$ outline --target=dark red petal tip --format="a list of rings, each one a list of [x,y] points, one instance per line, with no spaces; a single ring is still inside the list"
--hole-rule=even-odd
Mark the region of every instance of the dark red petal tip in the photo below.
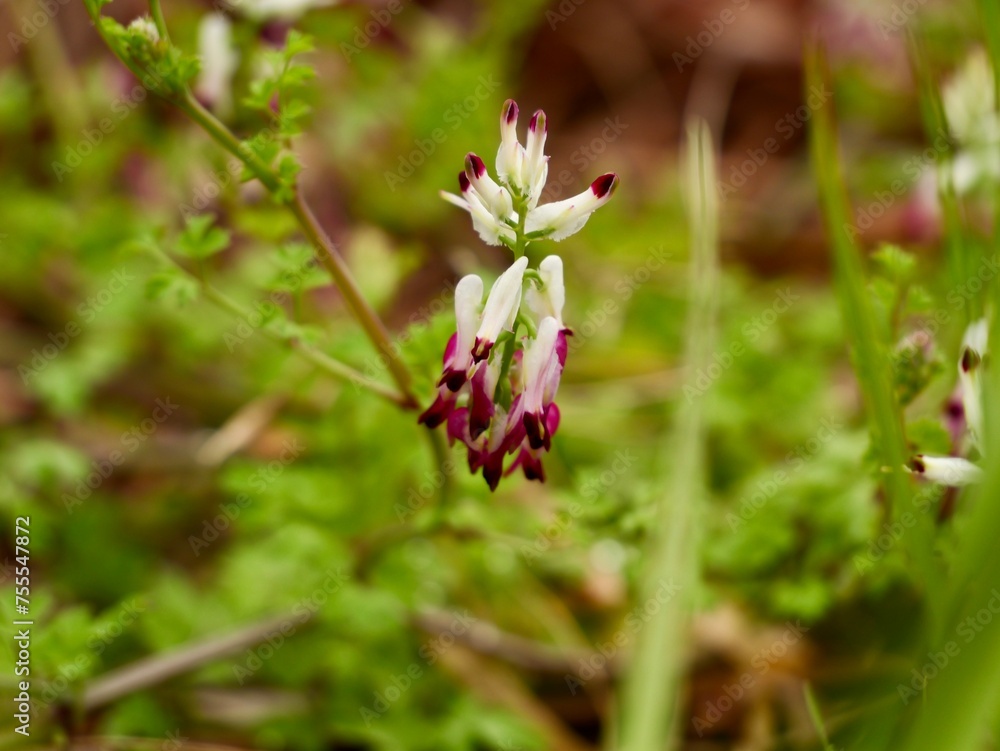
[[[466,383],[467,377],[466,371],[462,370],[446,370],[437,384],[438,387],[446,385],[450,392],[457,392]]]
[[[923,473],[926,471],[926,467],[922,459],[922,456],[917,456],[912,459],[910,463],[911,469],[919,473]]]
[[[502,115],[508,124],[517,120],[519,111],[516,103],[512,98],[505,101]]]
[[[466,192],[471,188],[471,183],[468,177],[465,172],[460,172],[458,176],[460,188],[462,193]]]
[[[975,351],[968,347],[966,347],[961,360],[961,365],[963,372],[968,372],[975,368],[980,364],[981,360],[980,356]]]
[[[466,172],[471,173],[470,176],[474,175],[477,179],[482,177],[486,172],[486,166],[483,160],[475,154],[470,152],[466,158]]]
[[[613,193],[617,186],[618,178],[615,173],[607,173],[594,180],[590,186],[592,191],[597,198],[602,198]]]

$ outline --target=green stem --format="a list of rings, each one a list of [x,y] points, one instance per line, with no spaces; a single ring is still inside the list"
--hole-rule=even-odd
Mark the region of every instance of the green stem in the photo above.
[[[515,245],[513,249],[516,260],[520,258],[525,254],[528,243],[525,230],[528,211],[527,207],[523,201],[518,201],[516,208],[518,216],[518,222],[516,230],[516,234]]]
[[[412,389],[410,373],[400,358],[396,356],[387,330],[381,320],[360,291],[345,261],[318,223],[300,192],[296,189],[291,208],[306,235],[316,250],[319,258],[335,282],[355,316],[378,349],[385,354],[390,372],[407,400],[404,406],[414,409],[418,408],[419,402]]]
[[[661,751],[677,747],[678,716],[683,700],[683,683],[687,652],[686,640],[700,579],[697,554],[700,536],[700,517],[706,491],[705,431],[702,400],[695,397],[680,405],[671,434],[665,448],[663,465],[675,468],[662,492],[657,510],[658,517],[646,543],[646,563],[637,592],[641,609],[655,600],[659,607],[636,637],[637,642],[620,695],[621,733],[620,751]],[[690,374],[701,372],[711,362],[718,294],[718,199],[715,187],[717,178],[712,140],[706,124],[699,122],[688,124],[686,186],[691,199],[688,211],[691,233],[690,287],[692,296],[686,322],[684,361]]]
[[[283,334],[264,324],[260,330],[273,341],[289,345],[302,357],[335,378],[344,382],[353,383],[395,403],[402,406],[406,406],[406,397],[399,392],[364,376],[361,372],[292,337]],[[251,312],[247,310],[239,303],[201,277],[191,273],[173,258],[156,248],[156,255],[197,281],[205,297],[219,307],[246,321],[251,316]]]
[[[159,34],[161,39],[167,44],[171,44],[168,30],[163,13],[160,0],[148,0],[152,18]]]
[[[388,331],[375,311],[364,297],[344,259],[323,230],[303,198],[300,189],[295,187],[292,199],[287,204],[320,260],[342,294],[351,311],[375,346],[386,355],[389,370],[405,398],[401,405],[408,409],[415,409],[420,405],[412,389],[410,373],[400,359],[394,355]],[[277,194],[282,187],[280,179],[256,154],[242,146],[229,129],[188,93],[182,108],[222,146],[242,161],[272,194]]]
[[[251,150],[242,145],[229,129],[193,97],[190,92],[186,92],[184,99],[179,105],[182,110],[224,148],[243,162],[255,177],[273,194],[280,190],[281,182],[272,169]]]

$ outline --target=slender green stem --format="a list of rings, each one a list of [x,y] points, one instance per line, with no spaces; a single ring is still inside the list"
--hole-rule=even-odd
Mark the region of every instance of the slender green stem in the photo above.
[[[334,280],[352,311],[374,344],[386,357],[389,369],[407,401],[404,406],[415,409],[420,405],[412,389],[410,373],[400,358],[396,356],[387,330],[381,320],[360,291],[345,261],[321,227],[300,193],[297,189],[291,208],[306,235],[316,250],[320,260]]]
[[[272,194],[279,191],[281,184],[275,172],[251,150],[243,145],[223,123],[197,101],[191,93],[187,92],[180,106],[182,110],[224,148],[242,161],[251,172]]]
[[[406,403],[406,397],[398,391],[372,380],[353,368],[308,345],[293,337],[285,335],[265,324],[260,330],[272,340],[289,345],[302,357],[337,379],[344,382],[353,383],[403,407]],[[197,281],[205,297],[219,307],[246,321],[252,313],[236,301],[198,275],[192,273],[170,256],[157,248],[153,250],[157,256]]]
[[[152,18],[159,34],[161,39],[169,45],[170,39],[168,28],[166,24],[160,0],[148,0]]]
[[[391,374],[405,397],[402,406],[412,409],[418,408],[419,402],[412,390],[410,374],[403,362],[395,356],[388,332],[381,320],[360,291],[345,261],[322,228],[302,196],[297,186],[288,205],[321,262],[334,281],[352,312],[372,342],[386,356]],[[189,94],[185,100],[183,109],[221,145],[242,161],[272,194],[278,193],[283,186],[274,171],[250,150],[241,145],[229,129]]]
[[[675,467],[659,501],[657,522],[646,544],[646,565],[638,591],[640,609],[657,601],[657,609],[637,637],[637,643],[620,696],[621,730],[620,751],[659,751],[676,747],[678,713],[682,702],[686,635],[695,603],[699,580],[697,553],[700,535],[700,518],[705,488],[704,420],[701,399],[688,399],[679,409],[671,435],[665,447],[664,465]],[[692,294],[685,335],[685,361],[691,378],[711,363],[717,302],[718,226],[717,180],[712,140],[706,124],[699,122],[688,125],[687,190],[692,199],[688,209],[691,232],[690,287]]]
[[[528,210],[525,202],[519,199],[515,207],[518,216],[518,221],[516,231],[515,245],[513,249],[516,260],[522,257],[525,253],[528,242],[526,236],[526,221]]]

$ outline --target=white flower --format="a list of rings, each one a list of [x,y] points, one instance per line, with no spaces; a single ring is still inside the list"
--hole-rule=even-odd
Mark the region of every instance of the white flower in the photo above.
[[[472,354],[473,360],[477,362],[487,358],[501,331],[511,331],[521,302],[523,275],[527,265],[527,258],[523,256],[498,278],[491,289],[483,310],[479,329],[476,334]]]
[[[559,241],[576,233],[584,226],[592,213],[609,201],[618,183],[616,174],[608,173],[596,179],[587,190],[571,198],[538,207],[527,215],[526,230],[529,235],[537,233],[554,241]]]
[[[547,317],[551,317],[556,320],[560,328],[564,328],[562,315],[565,299],[565,290],[563,276],[563,264],[561,258],[556,255],[549,255],[539,263],[538,271],[541,281],[541,286],[530,285],[524,295],[525,304],[534,317],[535,321],[539,323]]]
[[[195,89],[199,98],[222,117],[228,116],[232,108],[231,82],[238,64],[238,56],[233,46],[231,22],[223,13],[210,13],[203,18],[198,28],[198,47],[201,60],[201,68]]]
[[[981,468],[966,459],[955,457],[937,457],[918,455],[912,462],[912,469],[930,481],[954,487],[958,487],[979,482],[982,478],[983,472]]]
[[[982,372],[987,351],[989,329],[986,319],[979,319],[969,325],[963,338],[962,351],[958,366],[958,373],[964,414],[969,435],[973,446],[980,450],[983,426],[982,397]],[[918,455],[911,462],[912,470],[932,481],[952,486],[959,486],[979,482],[983,473],[979,466],[963,458]]]
[[[978,49],[970,55],[960,69],[943,88],[942,98],[949,129],[958,146],[952,166],[952,175],[956,190],[962,194],[984,183],[995,183],[1000,177],[1000,117],[996,110],[996,96],[992,66],[984,50]]]
[[[524,218],[525,241],[544,239],[559,241],[580,230],[593,212],[609,200],[617,186],[618,178],[614,173],[605,174],[595,180],[588,189],[576,196],[559,202],[538,206],[548,174],[548,157],[544,154],[547,126],[545,114],[539,110],[531,119],[525,148],[518,140],[516,129],[518,110],[516,103],[509,99],[504,106],[500,119],[501,141],[496,160],[498,182],[491,178],[482,159],[471,152],[466,159],[465,171],[459,175],[461,197],[442,191],[442,197],[470,213],[477,233],[487,244],[512,246],[516,242],[519,219]]]
[[[133,20],[127,27],[129,31],[133,31],[139,33],[152,43],[158,42],[160,38],[158,30],[153,20],[148,16],[142,16]]]
[[[982,399],[982,364],[987,352],[989,332],[987,320],[981,319],[969,325],[963,338],[962,352],[958,367],[959,382],[961,386],[963,406],[971,440],[976,447],[980,447],[983,428]]]

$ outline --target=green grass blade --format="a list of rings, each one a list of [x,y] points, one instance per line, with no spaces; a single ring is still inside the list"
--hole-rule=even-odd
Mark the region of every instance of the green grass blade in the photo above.
[[[839,148],[831,106],[825,104],[813,117],[810,133],[813,164],[816,173],[833,254],[837,289],[856,370],[870,419],[874,443],[885,468],[885,489],[892,514],[897,515],[906,505],[911,494],[909,481],[903,469],[908,457],[901,413],[890,379],[891,368],[886,347],[880,341],[864,274],[861,256],[853,237],[853,216],[850,211],[839,161]],[[807,54],[807,87],[827,85],[828,77],[822,51],[813,47]]]
[[[665,451],[664,462],[673,469],[659,506],[659,527],[648,541],[646,567],[638,594],[640,603],[652,602],[666,581],[679,588],[645,625],[637,638],[637,644],[621,694],[621,751],[647,751],[674,747],[678,710],[682,700],[682,683],[686,658],[686,636],[699,579],[697,555],[700,508],[705,492],[704,432],[701,399],[694,398],[681,405]],[[718,233],[718,203],[714,152],[708,126],[701,121],[688,126],[686,169],[689,220],[692,234],[691,279],[692,299],[686,326],[685,361],[689,375],[709,366],[713,350],[717,295]]]

